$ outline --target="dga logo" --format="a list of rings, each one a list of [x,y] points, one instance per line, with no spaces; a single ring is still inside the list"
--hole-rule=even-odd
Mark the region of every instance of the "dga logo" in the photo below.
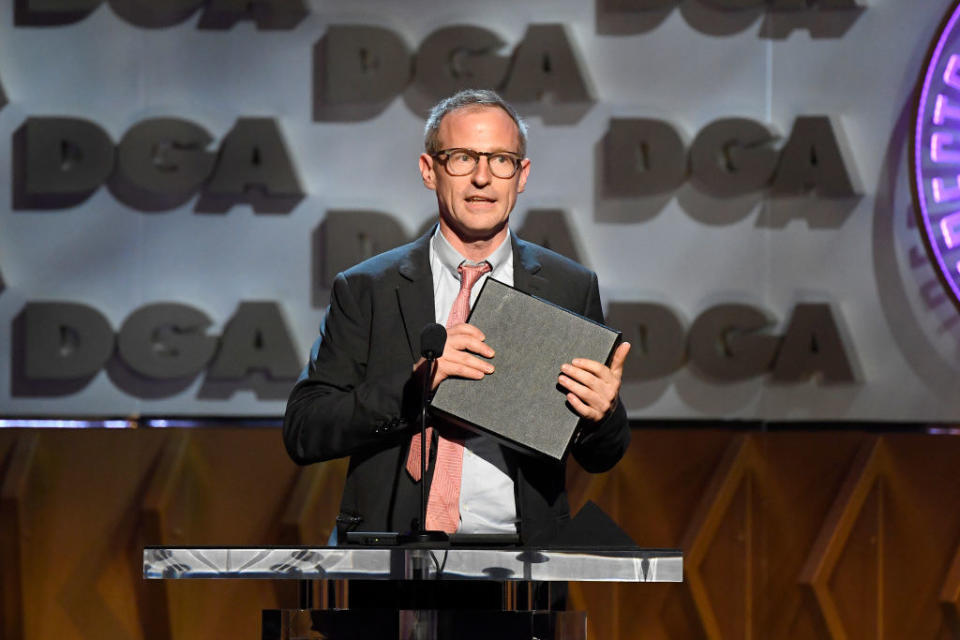
[[[913,134],[912,182],[919,227],[930,259],[955,305],[960,309],[960,23],[960,1],[948,14],[936,38],[924,68],[925,72],[917,101]]]

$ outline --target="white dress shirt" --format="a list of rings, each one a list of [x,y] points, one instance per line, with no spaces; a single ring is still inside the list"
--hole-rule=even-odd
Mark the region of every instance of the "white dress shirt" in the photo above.
[[[457,532],[468,533],[517,533],[517,515],[514,483],[499,445],[486,436],[476,436],[465,439],[460,498],[460,525]],[[439,226],[430,241],[429,256],[434,288],[436,322],[445,324],[460,287],[460,276],[457,270],[461,263],[469,262],[458,253],[440,232]],[[474,304],[487,277],[492,277],[508,285],[513,286],[513,257],[511,236],[508,231],[507,239],[485,260],[493,267],[491,271],[481,276],[471,290],[470,307]]]

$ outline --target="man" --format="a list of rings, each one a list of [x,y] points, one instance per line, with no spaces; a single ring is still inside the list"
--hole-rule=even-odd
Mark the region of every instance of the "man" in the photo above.
[[[526,156],[526,127],[514,110],[492,91],[466,90],[438,103],[427,122],[425,148],[418,162],[425,187],[436,191],[440,223],[425,237],[354,266],[336,277],[328,310],[304,377],[291,392],[284,421],[284,440],[291,457],[300,465],[350,455],[347,478],[337,523],[337,538],[342,544],[348,531],[410,531],[419,515],[419,464],[413,464],[420,446],[418,422],[422,376],[430,375],[433,390],[448,376],[479,379],[494,372],[496,354],[478,329],[461,321],[486,277],[493,277],[583,315],[602,321],[596,275],[576,263],[512,236],[506,223],[530,172],[530,160]],[[451,531],[518,533],[525,544],[550,541],[569,516],[562,464],[504,449],[485,436],[468,437],[441,424],[433,424],[438,435],[426,444],[435,451],[425,479],[431,492],[426,525]],[[629,428],[618,394],[629,343],[619,345],[609,365],[580,358],[564,365],[557,378],[571,406],[583,417],[581,431],[570,451],[586,470],[596,472],[607,470],[621,458],[630,440]],[[449,324],[446,345],[432,373],[420,358],[419,334],[432,321]],[[456,459],[453,493],[438,498],[433,476],[447,473],[447,465],[435,461]],[[433,517],[434,499],[444,503],[445,515]],[[461,286],[462,274],[469,274],[473,286]]]

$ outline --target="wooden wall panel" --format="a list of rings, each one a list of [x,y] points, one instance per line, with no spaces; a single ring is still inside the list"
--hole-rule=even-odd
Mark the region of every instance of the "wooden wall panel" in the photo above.
[[[26,538],[23,525],[23,511],[26,501],[29,478],[35,456],[36,438],[31,434],[24,434],[22,437],[0,444],[0,570],[0,637],[12,640],[22,640],[25,636],[23,625],[25,610],[22,549]]]
[[[653,547],[683,547],[688,557],[684,584],[571,585],[571,604],[589,611],[591,637],[606,640],[717,638],[809,640],[877,638],[914,640],[960,638],[960,438],[943,435],[879,434],[849,431],[746,432],[729,429],[637,430],[625,460],[608,474],[590,475],[571,465],[569,480],[573,508],[591,498],[609,512],[640,544]],[[343,483],[344,461],[299,468],[287,459],[277,429],[223,429],[188,430],[0,431],[0,639],[9,640],[41,638],[174,640],[215,637],[257,639],[260,609],[296,605],[296,588],[282,581],[142,581],[139,555],[144,544],[323,544],[329,535]]]
[[[764,639],[887,638],[960,638],[957,627],[960,598],[960,509],[960,440],[947,436],[903,434],[877,435],[847,431],[752,433],[697,431],[637,431],[629,455],[615,470],[592,482],[584,472],[571,467],[572,504],[592,499],[613,513],[639,544],[670,546],[672,540],[682,540],[687,559],[684,585],[576,585],[570,590],[574,604],[589,609],[592,638],[745,638]],[[618,604],[602,617],[594,614],[612,600]]]
[[[935,610],[945,594],[944,587],[952,584],[952,610],[956,612],[958,589],[957,574],[953,568],[960,550],[960,443],[950,436],[899,436],[884,438],[890,463],[889,480],[885,486],[886,498],[884,525],[884,541],[887,552],[884,575],[885,629],[888,637],[960,638],[960,629],[947,630],[950,620]]]

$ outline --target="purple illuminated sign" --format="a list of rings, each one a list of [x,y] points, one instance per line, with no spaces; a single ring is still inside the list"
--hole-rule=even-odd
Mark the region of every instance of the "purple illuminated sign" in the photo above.
[[[953,302],[960,310],[960,22],[960,0],[948,13],[934,42],[926,63],[916,106],[912,161],[914,196],[919,226],[930,258],[951,295]]]

